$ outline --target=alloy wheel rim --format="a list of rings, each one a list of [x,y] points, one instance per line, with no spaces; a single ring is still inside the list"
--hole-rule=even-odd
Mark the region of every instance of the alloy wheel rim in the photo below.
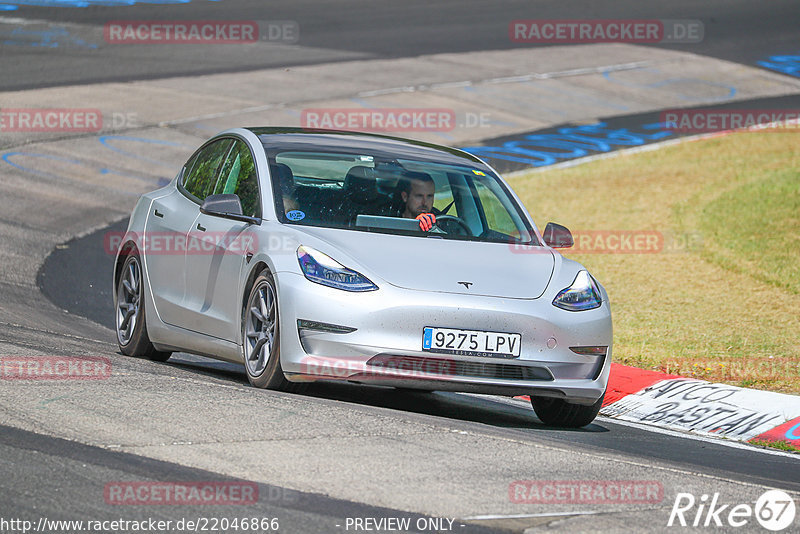
[[[269,361],[275,341],[276,321],[275,295],[270,283],[262,282],[252,294],[246,311],[247,319],[245,325],[245,358],[247,369],[250,375],[256,377],[263,373]]]
[[[130,341],[137,324],[140,312],[141,290],[141,271],[139,263],[136,258],[130,258],[126,264],[117,291],[117,300],[116,327],[119,342],[123,345],[127,345]]]

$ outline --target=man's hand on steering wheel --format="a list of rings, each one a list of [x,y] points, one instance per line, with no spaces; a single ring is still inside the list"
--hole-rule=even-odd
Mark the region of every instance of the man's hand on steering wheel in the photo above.
[[[432,213],[422,213],[415,218],[419,221],[420,230],[427,232],[431,230],[436,223],[436,216]]]

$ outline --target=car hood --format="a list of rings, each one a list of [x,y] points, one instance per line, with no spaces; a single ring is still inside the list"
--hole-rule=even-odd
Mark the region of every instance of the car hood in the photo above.
[[[294,226],[298,230],[329,244],[337,250],[310,245],[329,255],[347,267],[359,270],[366,270],[365,275],[373,273],[392,285],[403,288],[426,291],[509,298],[536,299],[544,293],[552,275],[555,262],[552,251],[544,247],[526,247],[500,243],[490,243],[404,236],[338,229]],[[358,264],[352,263],[336,251],[342,252]]]

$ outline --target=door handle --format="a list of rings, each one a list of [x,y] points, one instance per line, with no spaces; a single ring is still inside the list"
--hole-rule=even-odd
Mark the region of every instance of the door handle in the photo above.
[[[156,208],[154,211],[154,214],[156,217],[163,218],[164,214],[159,212]]]
[[[204,232],[206,231],[206,228],[200,225],[202,224],[198,223],[197,226],[197,230]]]

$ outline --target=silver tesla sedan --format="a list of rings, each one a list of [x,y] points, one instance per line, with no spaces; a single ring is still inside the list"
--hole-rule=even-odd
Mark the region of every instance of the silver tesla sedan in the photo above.
[[[181,351],[244,364],[248,380],[256,387],[298,392],[308,381],[331,380],[405,388],[505,395],[529,395],[538,419],[552,426],[578,427],[589,424],[598,414],[608,381],[612,346],[612,324],[607,292],[580,264],[562,257],[555,249],[573,245],[569,230],[550,222],[541,234],[518,198],[490,166],[466,152],[426,143],[361,133],[282,128],[239,128],[220,133],[196,150],[169,185],[140,197],[114,260],[114,292],[117,335],[121,353],[163,361]]]

